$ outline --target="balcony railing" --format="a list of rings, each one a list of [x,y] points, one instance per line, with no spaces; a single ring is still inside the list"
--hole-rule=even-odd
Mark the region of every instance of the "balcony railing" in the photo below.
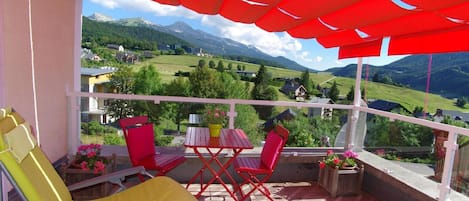
[[[76,108],[80,108],[78,104],[81,97],[94,97],[100,99],[110,99],[139,100],[152,101],[156,104],[163,102],[196,103],[209,104],[222,104],[229,105],[229,111],[227,114],[229,118],[228,127],[234,129],[234,121],[237,115],[234,108],[239,104],[253,105],[283,106],[301,108],[329,108],[350,110],[348,118],[352,125],[346,130],[346,140],[343,149],[348,149],[361,150],[364,146],[359,140],[355,140],[357,137],[355,133],[358,114],[362,112],[364,113],[377,115],[388,118],[391,120],[398,120],[448,132],[448,139],[444,144],[446,149],[444,166],[441,183],[439,187],[439,193],[438,200],[446,200],[451,190],[450,185],[452,176],[452,172],[455,153],[458,148],[456,141],[459,135],[469,136],[469,129],[462,128],[449,125],[387,112],[382,111],[369,108],[365,106],[336,104],[327,104],[280,101],[265,101],[255,100],[233,99],[216,99],[170,96],[158,96],[136,95],[121,94],[99,93],[69,92],[70,104],[72,109],[70,113],[70,128],[75,128],[70,130],[69,136],[71,140],[69,142],[69,150],[75,150],[79,145],[79,110]]]

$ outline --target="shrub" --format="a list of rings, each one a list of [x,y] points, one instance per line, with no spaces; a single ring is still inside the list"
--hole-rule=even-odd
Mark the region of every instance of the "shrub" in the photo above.
[[[103,136],[104,144],[109,145],[124,145],[126,144],[124,139],[123,137],[116,134],[106,134]]]

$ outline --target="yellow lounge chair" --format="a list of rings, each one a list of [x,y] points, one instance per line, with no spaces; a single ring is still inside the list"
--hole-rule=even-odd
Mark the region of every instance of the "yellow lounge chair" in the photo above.
[[[20,115],[10,108],[0,108],[0,169],[16,189],[23,200],[46,201],[62,200],[67,201],[72,199],[70,191],[93,185],[98,183],[109,182],[120,185],[119,192],[107,197],[97,200],[141,200],[164,201],[162,200],[175,201],[196,200],[190,193],[177,182],[168,177],[162,176],[153,178],[142,183],[125,190],[122,190],[125,188],[120,182],[124,177],[133,174],[144,174],[150,176],[142,167],[131,168],[95,178],[66,187],[64,183],[40,148],[36,145],[36,141],[31,133],[31,128]]]

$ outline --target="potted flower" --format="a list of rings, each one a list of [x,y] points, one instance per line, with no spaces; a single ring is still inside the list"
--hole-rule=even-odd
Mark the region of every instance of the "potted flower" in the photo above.
[[[110,157],[101,156],[102,145],[98,144],[85,144],[78,147],[75,158],[69,165],[63,167],[62,172],[62,176],[66,184],[69,185],[85,180],[93,178],[99,176],[107,174],[113,171],[115,167],[115,153]],[[112,189],[112,184],[108,183],[103,183],[70,192],[74,200],[87,200],[94,199],[108,195]]]
[[[350,150],[345,151],[342,155],[338,155],[331,150],[327,150],[326,156],[323,160],[319,161],[319,171],[318,184],[325,189],[334,197],[341,195],[356,194],[360,193],[364,170],[363,166],[362,164],[359,168],[355,159],[358,157],[358,154]]]
[[[331,150],[327,150],[326,157],[321,161],[319,163],[320,168],[324,168],[327,166],[335,168],[344,169],[351,169],[356,167],[356,165],[355,158],[358,157],[358,154],[350,150],[345,151],[343,155],[343,159],[342,159],[335,153]]]
[[[210,136],[213,137],[219,137],[221,130],[226,120],[226,113],[218,108],[214,108],[212,109],[208,109],[205,114],[204,119],[206,123],[207,123],[210,130]]]
[[[94,174],[97,174],[103,171],[104,171],[107,162],[106,158],[100,156],[101,151],[101,147],[102,148],[100,144],[89,144],[87,145],[81,145],[78,149],[76,155],[75,164],[78,164],[82,170],[86,170],[87,171],[92,170]]]

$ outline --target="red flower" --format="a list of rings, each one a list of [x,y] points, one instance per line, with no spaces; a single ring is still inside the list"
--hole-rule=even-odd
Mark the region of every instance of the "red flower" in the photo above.
[[[89,170],[88,165],[89,164],[85,161],[82,161],[80,165],[81,167],[81,169],[85,170]]]
[[[95,156],[96,156],[96,152],[92,151],[91,151],[87,153],[87,157],[90,158],[91,158]]]
[[[338,164],[342,161],[338,158],[334,158],[333,161],[333,163],[337,165]]]
[[[322,161],[320,162],[319,163],[319,167],[322,169],[326,167],[326,163]]]
[[[333,150],[327,150],[326,155],[328,156],[334,154]]]

